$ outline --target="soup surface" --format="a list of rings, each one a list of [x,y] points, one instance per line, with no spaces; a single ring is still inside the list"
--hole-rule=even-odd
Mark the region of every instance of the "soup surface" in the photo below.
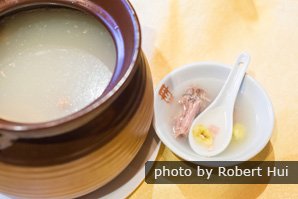
[[[0,118],[11,121],[27,123],[33,123],[50,121],[63,117],[80,110],[88,105],[101,95],[111,79],[116,62],[116,49],[112,37],[104,26],[93,17],[76,10],[56,8],[49,9],[39,9],[21,12],[4,18],[0,21]]]

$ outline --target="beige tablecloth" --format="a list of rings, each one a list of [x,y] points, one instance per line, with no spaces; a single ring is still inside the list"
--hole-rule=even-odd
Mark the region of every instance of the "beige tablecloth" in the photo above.
[[[298,56],[298,0],[131,0],[140,19],[143,32],[143,48],[149,61],[155,85],[168,73],[175,68],[188,63],[202,61],[216,61],[231,65],[240,52],[245,51],[251,55],[252,61],[248,71],[267,91],[273,103],[275,114],[275,126],[270,143],[265,148],[254,160],[298,160]],[[135,198],[254,198],[298,198],[298,185],[160,185],[149,185],[144,182],[130,197]],[[176,156],[166,147],[162,147],[158,160],[179,160]]]

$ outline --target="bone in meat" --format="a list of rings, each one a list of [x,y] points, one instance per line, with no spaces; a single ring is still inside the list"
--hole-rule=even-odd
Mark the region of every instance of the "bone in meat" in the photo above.
[[[174,120],[174,127],[173,129],[175,137],[177,137],[181,135],[184,136],[188,135],[188,132],[190,128],[195,117],[201,112],[205,109],[209,101],[206,94],[205,90],[196,87],[192,87],[188,89],[187,89],[185,93],[182,97],[178,102],[179,104],[183,106],[183,110],[181,114]]]

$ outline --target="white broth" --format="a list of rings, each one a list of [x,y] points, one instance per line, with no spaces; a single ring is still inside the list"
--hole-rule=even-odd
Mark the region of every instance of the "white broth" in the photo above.
[[[76,10],[57,8],[39,9],[22,12],[3,18],[0,23],[0,118],[11,121],[29,123],[45,122],[61,118],[78,111],[87,106],[100,96],[108,84],[112,76],[116,62],[116,49],[112,37],[105,27],[93,17]]]

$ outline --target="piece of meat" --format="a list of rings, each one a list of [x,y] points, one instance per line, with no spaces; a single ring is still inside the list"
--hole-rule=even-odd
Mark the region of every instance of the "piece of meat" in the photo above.
[[[195,117],[201,112],[205,109],[208,104],[209,100],[207,97],[207,93],[202,89],[196,87],[192,87],[187,89],[185,93],[182,97],[178,102],[179,104],[183,106],[183,110],[181,114],[174,120],[174,125],[173,130],[175,137],[182,136],[187,136],[190,128]]]
[[[210,131],[214,134],[212,135],[217,135],[219,131],[219,128],[218,127],[214,125],[211,125],[208,127],[209,131]]]

